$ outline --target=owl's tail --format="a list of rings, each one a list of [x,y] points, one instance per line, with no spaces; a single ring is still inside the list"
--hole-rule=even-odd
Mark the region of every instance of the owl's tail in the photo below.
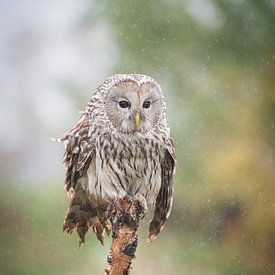
[[[110,220],[108,219],[109,215],[108,206],[107,202],[90,199],[87,196],[84,190],[81,189],[74,192],[72,195],[71,201],[64,221],[63,230],[69,234],[71,234],[76,227],[76,229],[79,236],[79,245],[81,246],[85,241],[85,236],[88,230],[91,229],[95,232],[98,240],[103,244],[105,232],[109,235],[111,230]]]

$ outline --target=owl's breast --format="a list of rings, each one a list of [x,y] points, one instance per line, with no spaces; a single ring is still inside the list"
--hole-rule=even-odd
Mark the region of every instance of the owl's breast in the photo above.
[[[147,198],[149,202],[153,203],[155,200],[160,188],[161,180],[161,170],[160,161],[163,156],[163,150],[160,143],[155,140],[147,138],[118,139],[112,138],[104,138],[106,139],[96,141],[96,149],[95,160],[90,164],[94,166],[94,175],[89,180],[89,188],[91,192],[98,194],[104,197],[109,197],[113,198],[120,197],[127,195],[133,196],[137,194],[141,194]]]

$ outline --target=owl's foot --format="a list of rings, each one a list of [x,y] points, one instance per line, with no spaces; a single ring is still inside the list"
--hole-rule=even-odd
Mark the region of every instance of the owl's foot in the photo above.
[[[126,209],[126,212],[131,208],[133,204],[136,204],[137,211],[139,219],[140,220],[144,218],[148,210],[146,198],[140,194],[136,194],[134,197],[127,195],[122,199],[119,199],[113,200],[109,207],[109,220],[110,220],[112,224],[115,216],[116,216],[117,212],[125,212],[125,205],[127,205],[128,209]]]

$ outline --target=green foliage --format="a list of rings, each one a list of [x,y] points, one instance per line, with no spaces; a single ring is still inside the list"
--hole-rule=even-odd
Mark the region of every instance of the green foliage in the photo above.
[[[73,273],[88,274],[90,269],[90,265],[94,266],[93,270],[99,275],[102,271],[108,251],[109,241],[103,249],[94,236],[90,235],[86,242],[85,246],[81,248],[78,247],[78,239],[76,235],[69,236],[62,232],[63,215],[68,204],[68,200],[64,195],[62,188],[59,183],[60,188],[55,188],[47,186],[26,190],[16,184],[10,184],[9,188],[2,189],[1,200],[1,226],[0,237],[1,243],[0,256],[1,274],[69,274]]]

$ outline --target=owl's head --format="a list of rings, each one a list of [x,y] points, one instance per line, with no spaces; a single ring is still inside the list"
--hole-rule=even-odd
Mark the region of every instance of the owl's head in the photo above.
[[[163,117],[165,114],[165,105],[163,96],[159,85],[150,77],[142,75],[117,75],[116,78],[115,84],[108,89],[105,98],[105,108],[109,119],[113,125],[115,127],[120,131],[127,133],[140,132],[144,133],[151,130]]]

